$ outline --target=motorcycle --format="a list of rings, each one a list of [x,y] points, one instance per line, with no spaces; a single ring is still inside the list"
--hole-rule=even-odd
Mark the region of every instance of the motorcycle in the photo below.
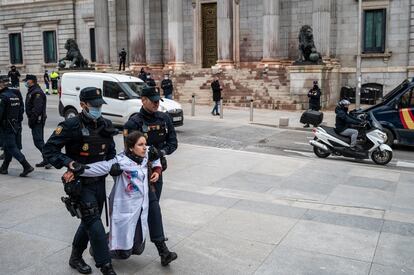
[[[386,144],[387,136],[383,131],[383,127],[381,125],[375,118],[371,111],[367,114],[360,114],[358,117],[364,121],[360,126],[357,145],[354,149],[350,147],[350,137],[342,136],[336,133],[333,127],[321,126],[313,129],[314,139],[309,142],[313,147],[313,150],[316,156],[320,158],[326,158],[331,155],[341,156],[358,159],[367,159],[371,158],[377,165],[385,165],[391,161],[393,153],[391,147]]]

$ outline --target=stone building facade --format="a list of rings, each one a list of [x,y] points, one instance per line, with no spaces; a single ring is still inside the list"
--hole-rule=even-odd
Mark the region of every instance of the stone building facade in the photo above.
[[[46,68],[55,68],[57,62],[66,52],[64,45],[67,38],[75,38],[83,55],[99,69],[107,70],[116,69],[118,61],[118,53],[123,47],[128,51],[127,62],[132,70],[146,65],[155,71],[164,69],[175,74],[179,96],[186,101],[193,92],[199,92],[201,98],[211,78],[211,68],[221,70],[227,91],[226,99],[228,103],[239,103],[250,96],[261,101],[264,107],[280,108],[283,102],[298,105],[294,108],[301,108],[306,100],[304,92],[312,83],[312,78],[320,79],[326,92],[324,99],[327,104],[333,103],[339,96],[340,87],[347,85],[352,87],[356,85],[356,70],[358,1],[352,0],[101,0],[0,0],[0,71],[5,72],[13,62],[22,71],[40,73]],[[414,66],[414,0],[363,0],[362,71],[362,84],[378,86],[386,93],[404,79],[413,76]],[[302,69],[292,67],[292,62],[298,58],[298,34],[302,25],[312,25],[317,50],[321,53],[326,64],[325,68],[310,68],[310,74],[301,80]],[[18,53],[11,53],[12,48]]]

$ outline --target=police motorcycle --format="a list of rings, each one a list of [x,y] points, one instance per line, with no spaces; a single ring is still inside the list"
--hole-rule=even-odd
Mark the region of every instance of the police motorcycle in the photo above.
[[[363,121],[358,128],[359,133],[357,145],[355,149],[350,147],[350,137],[342,136],[336,133],[333,127],[321,126],[313,129],[314,139],[309,142],[313,147],[313,150],[316,156],[320,158],[326,158],[331,155],[348,157],[358,159],[367,159],[371,158],[377,165],[385,165],[391,161],[392,157],[392,148],[386,144],[387,137],[381,125],[375,118],[371,111],[367,113],[358,114],[358,118]]]

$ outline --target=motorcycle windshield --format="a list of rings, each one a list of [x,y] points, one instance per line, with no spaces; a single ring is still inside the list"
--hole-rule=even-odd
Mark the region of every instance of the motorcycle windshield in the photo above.
[[[378,122],[373,114],[372,110],[370,113],[369,111],[369,115],[371,120],[372,127],[380,130],[384,130],[383,129],[382,125]]]

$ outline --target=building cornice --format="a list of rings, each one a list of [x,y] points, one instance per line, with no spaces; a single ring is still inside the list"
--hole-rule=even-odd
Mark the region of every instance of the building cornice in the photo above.
[[[49,6],[53,5],[54,6],[59,6],[63,4],[61,3],[68,3],[72,4],[76,1],[74,0],[58,0],[60,1],[52,0],[45,0],[41,1],[37,1],[33,2],[26,3],[28,2],[22,3],[21,3],[0,4],[0,10],[6,11],[9,10],[19,8],[28,8],[41,7],[46,5]]]

